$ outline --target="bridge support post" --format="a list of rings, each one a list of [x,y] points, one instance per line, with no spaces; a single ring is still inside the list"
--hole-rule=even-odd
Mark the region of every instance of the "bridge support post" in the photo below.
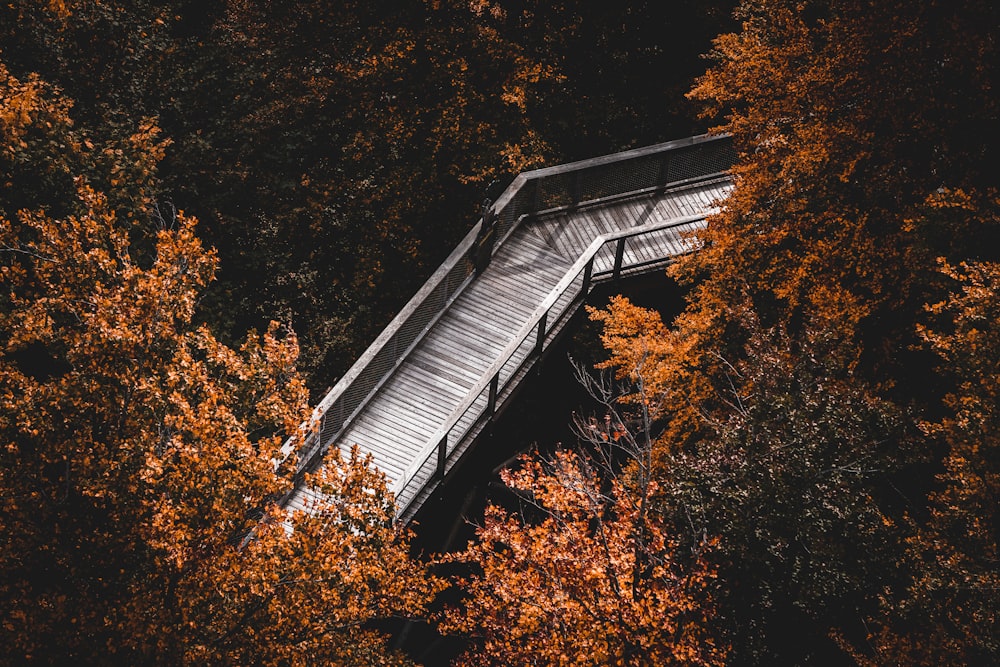
[[[593,255],[588,262],[584,270],[581,292],[583,302],[586,302],[592,278],[594,259]]]
[[[445,467],[447,456],[447,442],[448,438],[446,433],[442,438],[438,446],[437,478],[443,479],[445,474]]]

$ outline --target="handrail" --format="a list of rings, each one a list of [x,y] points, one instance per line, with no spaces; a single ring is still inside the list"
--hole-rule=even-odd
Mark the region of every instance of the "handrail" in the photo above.
[[[526,172],[518,175],[493,205],[497,241],[492,250],[494,254],[525,217],[544,211],[581,206],[594,201],[716,174],[728,169],[732,162],[732,145],[728,135],[701,135],[623,152]],[[336,439],[432,324],[465,287],[473,272],[472,255],[475,251],[475,240],[483,223],[481,218],[454,250],[313,410],[311,420],[302,427],[307,436],[299,450],[298,477],[317,466],[328,445]],[[294,448],[293,438],[289,438],[281,449],[282,461],[292,455]]]
[[[480,401],[485,391],[490,390],[491,402],[495,401],[496,395],[513,381],[518,369],[514,369],[508,376],[507,382],[500,388],[498,380],[500,372],[532,335],[539,335],[538,350],[543,343],[545,332],[540,323],[545,321],[552,308],[583,272],[585,278],[580,291],[585,292],[589,287],[586,279],[593,267],[593,260],[608,244],[704,220],[710,211],[608,233],[597,237],[579,257],[541,303],[492,365],[483,374],[475,386],[466,394],[466,398],[454,409],[442,426],[428,440],[415,461],[390,488],[398,502],[402,493],[437,453],[440,467],[447,458],[447,438],[449,433],[475,404]],[[397,516],[403,515],[408,504],[397,508]],[[482,417],[481,413],[474,419],[473,424]],[[532,357],[529,353],[524,362]],[[615,270],[621,269],[620,263]]]

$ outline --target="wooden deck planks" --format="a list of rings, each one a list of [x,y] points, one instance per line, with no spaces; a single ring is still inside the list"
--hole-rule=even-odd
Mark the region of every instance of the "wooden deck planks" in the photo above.
[[[506,310],[499,312],[487,304],[475,302],[467,302],[461,311],[456,311],[452,318],[450,323],[454,325],[456,334],[463,334],[476,337],[498,353],[507,343],[511,334],[528,315],[529,311],[520,311]],[[484,319],[490,320],[493,326],[488,328],[480,322]],[[511,319],[511,315],[521,315],[519,319]]]
[[[602,233],[599,226],[594,224],[595,219],[589,210],[574,216],[566,221],[565,240],[569,256],[573,262],[589,245],[594,239]]]
[[[344,447],[356,441],[388,476],[390,484],[408,469],[444,424],[535,311],[592,241],[601,234],[702,212],[729,189],[728,183],[712,183],[654,198],[642,197],[526,222],[500,247],[487,269],[467,286],[341,435],[336,445]],[[698,225],[685,225],[626,242],[622,269],[665,261],[665,257],[690,250],[690,242],[683,239],[684,232]],[[501,371],[502,380],[512,375],[531,354],[535,340],[531,334]],[[484,391],[452,431],[459,433],[473,426],[487,399]],[[402,503],[418,496],[423,483],[429,483],[437,467],[435,455],[417,477],[424,480],[399,498]],[[602,250],[595,260],[595,272],[611,270],[614,260],[614,244]],[[550,314],[550,325],[573,303],[574,294],[566,293],[557,300]],[[289,506],[303,507],[312,496],[308,490],[299,489]]]
[[[415,351],[415,354],[426,354],[430,356],[449,355],[455,352],[456,361],[454,365],[471,372],[478,372],[481,363],[475,363],[476,360],[490,358],[502,350],[502,335],[488,335],[486,328],[481,327],[474,329],[469,325],[464,330],[458,318],[452,318],[446,325],[442,325],[439,335],[433,337]]]
[[[412,390],[432,392],[441,402],[441,407],[446,410],[451,402],[464,396],[475,381],[479,374],[475,369],[458,366],[441,355],[432,356],[427,354],[421,357],[414,356],[408,363],[397,371],[394,381],[388,384],[384,391],[388,394],[396,390],[396,384],[402,393]]]
[[[504,265],[510,257],[520,264],[533,268],[546,266],[546,262],[563,263],[572,263],[569,259],[558,252],[548,243],[536,234],[527,229],[516,231],[504,249],[493,258],[492,263],[498,265]]]
[[[369,414],[361,415],[352,426],[350,433],[361,440],[367,436],[377,439],[385,438],[387,433],[391,433],[393,437],[408,443],[408,450],[417,452],[433,431],[437,421],[420,423],[413,417],[412,411],[396,410],[383,410]],[[400,468],[404,468],[408,465],[411,454],[398,457]],[[393,453],[398,451],[401,455],[403,451],[388,447],[387,457],[396,458]]]
[[[641,244],[637,243],[635,239],[626,239],[624,248],[623,259],[623,267],[641,263],[648,261],[646,257],[641,250]],[[618,229],[626,229],[633,225],[630,224],[633,218],[628,217],[630,212],[622,210],[622,207],[609,207],[605,212],[615,223]],[[638,215],[638,211],[632,211],[632,215]]]
[[[494,262],[485,273],[477,278],[477,282],[488,282],[494,279],[508,279],[509,283],[520,288],[517,292],[507,295],[520,300],[533,299],[525,291],[531,292],[533,282],[557,280],[571,263],[561,259],[557,261],[551,258],[546,258],[535,265],[536,260],[525,256],[523,265],[515,265],[509,262]],[[485,285],[483,289],[490,289]]]
[[[532,280],[524,281],[519,283],[517,279],[497,273],[492,275],[482,277],[483,282],[495,291],[490,294],[488,302],[482,300],[478,305],[490,308],[511,306],[518,312],[530,314],[558,282],[564,274],[557,276],[533,276]],[[530,296],[532,300],[528,302],[522,301],[525,296]],[[512,298],[515,294],[522,298]]]
[[[360,423],[366,416],[386,414],[395,412],[407,415],[407,421],[412,424],[414,429],[419,430],[435,427],[448,413],[448,405],[441,403],[442,399],[436,395],[433,401],[429,400],[420,401],[414,398],[415,393],[407,397],[405,390],[405,383],[397,379],[395,391],[380,394],[378,401],[373,401],[370,405],[370,409],[360,413],[342,435],[340,440],[346,439],[350,434],[355,424]]]
[[[427,338],[425,342],[414,350],[415,355],[427,354],[430,358],[442,354],[447,354],[449,349],[468,359],[458,365],[473,371],[479,367],[478,358],[493,355],[497,349],[502,349],[502,342],[505,338],[506,327],[502,326],[495,330],[481,325],[472,330],[471,323],[456,315],[448,318],[448,322],[440,322],[434,336]],[[512,327],[514,322],[507,325]]]

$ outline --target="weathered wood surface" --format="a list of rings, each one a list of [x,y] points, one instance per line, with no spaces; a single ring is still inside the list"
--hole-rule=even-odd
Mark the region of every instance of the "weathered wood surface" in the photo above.
[[[499,248],[485,271],[466,285],[344,429],[333,445],[345,450],[356,443],[363,452],[370,453],[392,486],[415,467],[448,417],[462,404],[533,314],[597,237],[631,228],[707,213],[730,189],[730,181],[724,177],[575,210],[566,210],[524,221]],[[696,222],[627,239],[623,247],[621,273],[650,270],[691,249],[692,240],[685,235],[701,226]],[[428,464],[416,472],[416,478],[398,497],[401,515],[413,516],[434,477],[436,466]],[[594,275],[612,272],[616,260],[614,247],[605,247],[593,258]],[[314,491],[302,484],[285,503],[291,509],[307,509]],[[553,311],[573,306],[573,295],[557,298]],[[514,355],[523,358],[532,353],[532,344],[523,344]],[[464,451],[449,452],[449,469]],[[473,416],[463,418],[462,428],[475,428]],[[476,401],[486,404],[484,393]],[[467,449],[471,438],[461,446]]]

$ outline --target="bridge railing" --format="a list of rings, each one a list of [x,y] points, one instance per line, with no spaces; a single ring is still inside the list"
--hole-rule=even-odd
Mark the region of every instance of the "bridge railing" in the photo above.
[[[429,484],[444,477],[454,452],[464,449],[464,440],[477,435],[480,427],[492,419],[497,409],[510,394],[523,370],[541,354],[588,293],[592,283],[603,278],[616,278],[650,263],[630,246],[643,238],[669,235],[673,246],[679,250],[674,255],[696,249],[696,241],[692,238],[678,239],[679,227],[692,230],[703,223],[706,213],[645,225],[604,235],[596,238],[534,312],[532,316],[441,427],[428,441],[415,461],[391,487],[397,502],[397,517],[407,520],[411,517],[410,506]],[[669,259],[654,260],[660,264]]]
[[[730,137],[702,135],[578,162],[526,172],[518,175],[494,204],[496,250],[524,218],[537,213],[577,206],[719,174],[728,170],[734,160]],[[327,447],[336,440],[352,419],[464,287],[474,272],[475,242],[482,223],[481,219],[361,356],[314,409],[306,440],[298,451],[297,472],[301,474],[315,468]],[[284,458],[292,454],[293,442],[290,438],[283,449]]]

